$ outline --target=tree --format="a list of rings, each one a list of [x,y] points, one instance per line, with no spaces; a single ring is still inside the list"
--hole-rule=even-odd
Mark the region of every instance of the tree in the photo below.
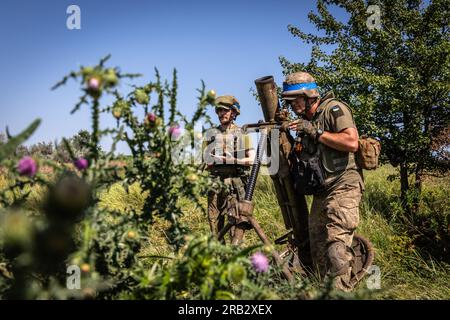
[[[355,114],[355,119],[361,132],[377,137],[381,140],[383,154],[391,164],[400,166],[401,196],[405,209],[412,210],[417,209],[423,176],[426,170],[440,169],[445,171],[449,169],[448,153],[449,147],[450,57],[450,36],[449,32],[450,0],[435,0],[425,4],[419,0],[402,0],[358,1],[340,0],[330,1],[318,0],[317,5],[317,13],[309,12],[309,19],[324,35],[308,34],[289,24],[288,30],[302,41],[312,45],[311,60],[307,63],[292,63],[283,57],[279,57],[285,74],[302,70],[310,71],[316,77],[318,84],[324,91],[332,89],[339,98],[349,103]],[[348,23],[344,23],[336,19],[330,12],[330,5],[336,5],[346,10],[349,15]],[[410,185],[407,178],[413,174],[414,184]],[[413,195],[411,203],[407,201],[409,195]],[[328,55],[325,50],[332,51]]]
[[[80,130],[78,133],[71,137],[66,139],[71,147],[73,152],[76,157],[85,157],[88,155],[91,141],[92,137],[89,131],[85,130]],[[55,148],[56,152],[56,159],[61,162],[69,162],[72,160],[67,149],[65,144],[61,141],[57,143]],[[98,144],[97,151],[100,154],[104,154],[101,148]]]
[[[29,152],[31,155],[35,155],[50,159],[53,157],[53,145],[51,142],[45,143],[47,142],[40,142],[38,143],[33,145],[29,147]]]
[[[73,136],[71,140],[73,149],[78,153],[81,155],[85,155],[88,152],[89,146],[91,139],[91,134],[86,130],[80,130],[77,134]]]

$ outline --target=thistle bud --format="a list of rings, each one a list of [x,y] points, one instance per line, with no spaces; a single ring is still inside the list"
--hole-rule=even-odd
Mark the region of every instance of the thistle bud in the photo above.
[[[98,78],[94,77],[93,77],[89,79],[88,84],[88,88],[93,91],[95,91],[99,90],[100,86],[100,80]]]
[[[267,257],[262,253],[261,252],[257,252],[252,255],[251,260],[252,265],[256,272],[261,273],[267,272],[269,267],[269,261]]]
[[[150,112],[145,117],[144,122],[145,126],[150,127],[148,128],[153,128],[161,124],[161,119],[157,117],[154,113]]]
[[[74,161],[74,163],[75,167],[79,170],[84,170],[88,168],[89,164],[88,160],[84,158],[78,158],[78,159]]]
[[[153,113],[151,112],[147,114],[147,117],[148,121],[153,122],[155,122],[156,118],[156,115]]]
[[[46,204],[46,213],[50,219],[67,220],[71,221],[77,219],[83,214],[85,209],[90,205],[92,198],[90,186],[83,180],[74,175],[68,175],[62,177],[50,190]]]
[[[228,266],[228,280],[234,283],[240,283],[246,276],[246,272],[245,268],[241,265],[236,263],[233,263]]]
[[[216,96],[216,92],[213,90],[209,90],[207,94],[207,98],[210,100],[214,100]]]
[[[20,160],[18,164],[17,169],[20,175],[24,176],[33,177],[36,173],[38,169],[38,167],[36,161],[32,158],[28,156],[25,156]]]
[[[118,78],[115,70],[113,69],[108,69],[105,74],[103,78],[106,84],[111,87],[117,85],[119,79]]]
[[[134,91],[134,95],[137,103],[144,105],[146,105],[148,104],[150,99],[147,93],[142,89],[137,89]]]
[[[116,101],[115,101],[113,105],[112,112],[113,116],[117,119],[119,119],[121,116],[122,118],[123,113],[128,111],[129,110],[129,106],[127,102],[124,100],[120,99]]]
[[[176,139],[180,136],[182,131],[180,127],[177,125],[173,125],[175,126],[171,126],[168,131],[172,139]]]
[[[87,82],[87,91],[94,99],[98,99],[101,95],[102,92],[101,87],[101,79],[97,77],[91,77]]]
[[[190,183],[191,181],[191,183],[196,181],[198,180],[198,176],[194,173],[191,173],[187,175],[186,178]]]
[[[81,69],[81,73],[83,77],[84,78],[85,78],[89,76],[94,72],[94,68],[92,67],[84,67]]]
[[[138,239],[138,235],[137,232],[136,232],[132,230],[131,230],[127,232],[126,236],[127,240],[133,240],[133,241],[137,239]]]
[[[122,112],[120,108],[114,107],[116,108],[113,108],[112,112],[113,116],[117,119],[121,119],[120,118],[122,114]]]

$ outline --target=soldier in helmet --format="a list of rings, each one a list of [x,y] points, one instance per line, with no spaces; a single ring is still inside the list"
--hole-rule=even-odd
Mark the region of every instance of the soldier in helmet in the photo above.
[[[303,194],[314,194],[309,221],[309,231],[312,257],[322,276],[332,277],[335,281],[335,288],[349,292],[355,283],[352,279],[352,269],[353,253],[351,248],[354,232],[359,222],[359,205],[364,187],[362,172],[357,166],[354,153],[358,150],[358,133],[351,110],[345,103],[336,99],[332,91],[320,96],[314,77],[305,72],[295,72],[287,76],[283,85],[282,98],[301,119],[289,123],[288,128],[297,132],[301,142],[300,151],[295,155],[299,161],[293,173],[296,188]]]
[[[212,175],[218,177],[225,185],[224,189],[211,191],[208,195],[208,218],[211,231],[216,237],[225,225],[225,217],[230,210],[235,210],[238,201],[244,199],[247,179],[249,169],[254,159],[255,153],[249,136],[247,135],[234,123],[236,118],[240,113],[240,106],[238,101],[234,96],[228,95],[217,97],[215,101],[215,109],[220,125],[209,130],[206,134],[206,144],[204,152],[204,158]],[[231,229],[231,236],[233,240],[233,244],[238,244],[243,240],[244,230],[249,226],[244,224],[238,224]]]

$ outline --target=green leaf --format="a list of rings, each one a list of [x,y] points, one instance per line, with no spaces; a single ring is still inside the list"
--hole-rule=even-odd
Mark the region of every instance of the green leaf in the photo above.
[[[0,161],[2,161],[9,156],[15,152],[16,148],[30,137],[41,123],[41,119],[36,119],[30,126],[18,135],[13,137],[5,144],[0,147]]]

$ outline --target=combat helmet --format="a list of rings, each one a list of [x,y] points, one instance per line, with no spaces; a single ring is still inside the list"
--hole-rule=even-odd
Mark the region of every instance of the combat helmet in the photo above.
[[[296,72],[286,76],[285,80],[283,83],[282,99],[287,100],[295,100],[298,95],[305,95],[310,98],[317,98],[320,96],[317,85],[314,78],[310,74],[306,72]]]
[[[215,99],[216,109],[216,113],[218,108],[223,108],[229,110],[231,109],[235,111],[238,116],[240,113],[240,105],[238,101],[234,96],[228,95],[223,95],[225,96],[220,96]]]

